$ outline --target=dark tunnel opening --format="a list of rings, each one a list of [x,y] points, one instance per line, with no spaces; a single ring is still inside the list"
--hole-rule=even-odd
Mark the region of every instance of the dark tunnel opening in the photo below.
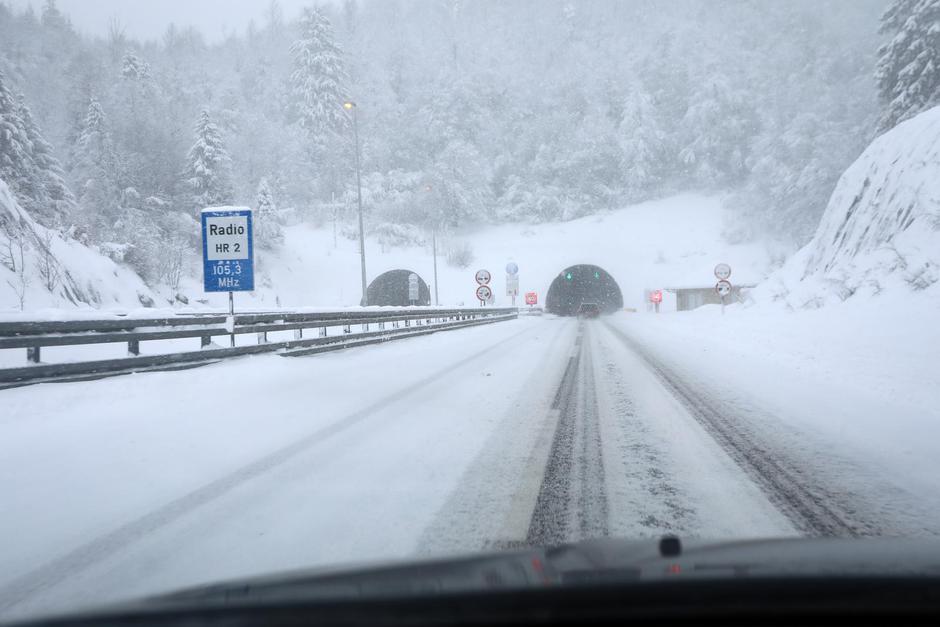
[[[546,310],[550,313],[565,316],[575,316],[582,303],[596,303],[603,313],[611,313],[623,308],[623,299],[621,290],[612,276],[600,267],[588,264],[579,264],[565,269],[553,281],[546,296]]]
[[[405,269],[396,269],[385,272],[374,279],[367,287],[368,304],[375,306],[407,306],[412,304],[409,300],[409,276],[415,273],[418,277],[418,299],[416,304],[425,306],[430,305],[430,291],[426,282],[415,272]]]

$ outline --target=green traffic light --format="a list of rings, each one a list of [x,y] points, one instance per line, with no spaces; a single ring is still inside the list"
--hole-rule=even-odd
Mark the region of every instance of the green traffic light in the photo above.
[[[570,272],[566,274],[566,280],[572,280],[572,275]]]
[[[595,279],[599,279],[600,277],[599,272],[595,271],[594,273],[594,277]]]

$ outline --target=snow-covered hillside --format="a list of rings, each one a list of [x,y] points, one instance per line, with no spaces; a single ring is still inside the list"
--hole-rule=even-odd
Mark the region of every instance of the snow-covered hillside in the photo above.
[[[713,265],[719,260],[733,264],[738,282],[755,283],[769,272],[771,261],[764,244],[728,245],[721,236],[727,216],[719,197],[685,194],[563,223],[517,224],[478,228],[450,235],[440,241],[438,263],[440,305],[475,305],[473,272],[482,267],[493,272],[497,305],[510,304],[505,294],[505,265],[512,260],[520,266],[520,290],[538,292],[542,303],[552,279],[572,264],[593,264],[603,267],[616,279],[627,307],[642,307],[645,288],[681,285],[710,285]],[[284,243],[273,251],[256,247],[257,278],[255,292],[236,295],[236,306],[241,309],[288,307],[345,307],[358,305],[361,296],[358,242],[339,235],[334,246],[332,230],[302,223],[284,228]],[[63,284],[52,294],[42,286],[38,270],[39,248],[30,243],[27,253],[27,290],[24,307],[29,314],[48,307],[72,309],[89,305],[98,309],[128,311],[142,308],[141,294],[158,308],[170,308],[170,299],[149,289],[129,267],[117,263],[74,241],[53,237],[53,250],[62,270]],[[415,271],[430,285],[434,281],[430,237],[424,246],[389,247],[372,237],[366,237],[368,281],[389,270],[402,268]],[[189,304],[173,303],[177,311],[227,307],[227,294],[205,294],[202,288],[201,268],[194,257],[179,289]],[[0,269],[0,311],[20,311],[15,288],[17,276],[7,268]],[[19,215],[36,235],[28,239],[35,242],[48,231],[28,219],[7,191],[2,204],[9,215]],[[473,254],[469,266],[461,268],[447,264],[447,251],[454,246],[466,246]]]
[[[507,305],[504,268],[509,260],[519,264],[520,291],[538,291],[541,303],[553,279],[572,264],[595,264],[607,270],[619,284],[627,307],[642,307],[645,288],[684,285],[707,286],[715,282],[711,272],[716,262],[725,261],[733,265],[736,281],[755,284],[769,272],[771,260],[764,244],[728,245],[721,236],[726,217],[720,197],[685,194],[567,222],[532,225],[517,224],[488,227],[456,233],[440,243],[438,264],[440,305],[475,305],[473,272],[482,267],[492,271],[497,305]],[[276,252],[257,251],[260,272],[254,295],[237,295],[236,302],[244,306],[261,307],[343,306],[357,306],[361,294],[357,242],[340,236],[334,248],[332,231],[301,224],[285,228],[285,244]],[[387,271],[399,268],[413,270],[430,284],[434,281],[430,237],[425,246],[385,248],[372,237],[366,238],[368,281]],[[202,295],[201,283],[192,278],[183,288],[191,303],[204,298],[214,307],[225,307],[226,294]],[[472,250],[473,260],[465,269],[451,266],[445,261],[448,247],[464,244]]]
[[[5,183],[0,180],[0,283],[0,312],[19,311],[34,311],[50,308],[87,308],[136,307],[153,302],[155,295],[131,269],[115,263],[108,258],[72,239],[64,238],[55,232],[36,223],[20,206]]]
[[[811,308],[821,306],[828,302],[889,293],[898,298],[910,298],[914,292],[936,298],[940,279],[940,126],[940,106],[905,122],[876,139],[842,176],[832,196],[813,240],[755,292],[760,297],[783,300],[793,307]]]

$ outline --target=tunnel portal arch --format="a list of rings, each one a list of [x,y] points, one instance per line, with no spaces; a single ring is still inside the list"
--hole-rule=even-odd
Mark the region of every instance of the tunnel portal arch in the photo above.
[[[419,298],[416,304],[425,306],[430,305],[430,291],[428,285],[418,273],[405,269],[395,269],[383,273],[374,279],[367,287],[367,297],[369,305],[380,306],[407,306],[412,304],[408,299],[409,293],[409,275],[414,274],[418,275]]]
[[[564,269],[551,283],[546,298],[546,310],[550,313],[565,316],[577,315],[581,303],[596,303],[603,313],[611,313],[623,308],[623,298],[619,286],[610,274],[601,267],[589,264],[578,264]]]

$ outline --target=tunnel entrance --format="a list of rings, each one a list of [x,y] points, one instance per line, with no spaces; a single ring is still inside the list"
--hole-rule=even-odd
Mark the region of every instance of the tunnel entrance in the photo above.
[[[367,287],[367,297],[369,305],[380,306],[407,306],[412,304],[409,300],[409,275],[418,273],[405,269],[396,269],[385,272],[374,279]],[[430,293],[429,288],[425,281],[418,274],[418,300],[416,304],[426,306],[430,304]]]
[[[557,315],[568,316],[577,315],[581,303],[596,303],[603,313],[611,313],[623,308],[623,299],[621,290],[612,276],[600,267],[587,264],[579,264],[565,269],[553,280],[546,297],[546,310]]]

